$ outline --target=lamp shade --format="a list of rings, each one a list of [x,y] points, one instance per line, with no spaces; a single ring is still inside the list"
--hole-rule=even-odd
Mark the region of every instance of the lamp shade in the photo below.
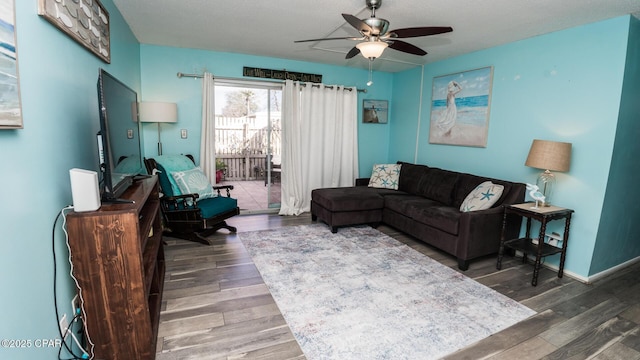
[[[570,166],[572,143],[550,141],[546,140],[539,140],[535,139],[532,143],[525,165],[531,167],[545,170],[565,172],[569,170]]]
[[[139,112],[140,122],[173,123],[177,122],[177,103],[159,102],[141,102],[139,105]]]
[[[357,44],[356,46],[361,52],[364,57],[370,59],[374,59],[380,57],[385,49],[388,47],[388,43],[381,41],[368,41],[362,42]]]

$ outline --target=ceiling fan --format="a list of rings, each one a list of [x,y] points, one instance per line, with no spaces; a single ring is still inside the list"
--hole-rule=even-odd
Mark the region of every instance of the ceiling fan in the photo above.
[[[366,5],[371,11],[371,17],[363,20],[349,14],[342,14],[343,18],[361,34],[361,37],[336,37],[293,41],[296,43],[321,41],[328,40],[350,40],[361,41],[347,53],[346,59],[350,59],[361,53],[367,59],[372,60],[381,56],[384,50],[388,47],[395,50],[415,55],[424,56],[427,52],[411,44],[397,39],[435,35],[453,31],[452,27],[415,27],[399,29],[389,31],[389,21],[375,16],[376,9],[380,8],[382,4],[382,0],[366,0]]]

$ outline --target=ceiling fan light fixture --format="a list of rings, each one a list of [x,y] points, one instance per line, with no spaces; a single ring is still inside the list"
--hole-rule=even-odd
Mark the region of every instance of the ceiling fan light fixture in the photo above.
[[[388,43],[381,41],[368,41],[362,42],[357,44],[356,46],[360,51],[363,56],[368,59],[374,59],[380,57],[384,51],[388,47]]]

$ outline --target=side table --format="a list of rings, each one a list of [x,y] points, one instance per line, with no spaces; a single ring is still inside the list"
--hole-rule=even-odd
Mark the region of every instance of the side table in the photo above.
[[[502,260],[504,253],[505,247],[523,252],[523,262],[526,262],[528,252],[536,255],[533,277],[531,284],[536,287],[542,258],[554,254],[561,253],[558,277],[562,279],[567,246],[568,242],[571,217],[575,210],[551,206],[541,206],[535,207],[535,203],[529,203],[511,205],[504,207],[504,215],[502,235],[496,267],[499,271],[502,266]],[[505,228],[507,215],[511,213],[527,218],[526,227],[526,234],[524,238],[512,239],[505,239]],[[551,220],[565,219],[565,225],[561,248],[544,243],[547,224]],[[532,219],[540,221],[541,225],[537,244],[533,243],[530,233]]]

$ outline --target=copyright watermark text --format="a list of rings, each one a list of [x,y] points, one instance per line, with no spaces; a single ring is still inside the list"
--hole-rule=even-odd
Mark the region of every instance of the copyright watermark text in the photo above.
[[[17,349],[34,348],[53,348],[62,346],[62,341],[59,339],[2,339],[0,342],[0,348],[13,348]]]

